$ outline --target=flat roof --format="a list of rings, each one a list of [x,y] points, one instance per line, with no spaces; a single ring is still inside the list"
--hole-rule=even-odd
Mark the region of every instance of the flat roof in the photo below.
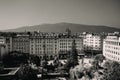
[[[13,68],[5,68],[2,70],[11,70],[9,72],[4,74],[0,74],[0,77],[7,76],[11,76],[16,74],[16,73],[20,68],[21,67],[17,67]]]

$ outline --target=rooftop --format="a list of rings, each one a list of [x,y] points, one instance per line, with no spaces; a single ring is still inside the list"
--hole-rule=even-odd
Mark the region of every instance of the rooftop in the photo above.
[[[21,67],[17,67],[13,68],[3,68],[3,71],[0,72],[0,77],[12,76],[16,74],[16,73],[20,68]]]

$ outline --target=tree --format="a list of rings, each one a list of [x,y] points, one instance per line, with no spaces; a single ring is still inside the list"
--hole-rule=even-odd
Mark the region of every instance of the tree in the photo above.
[[[93,67],[96,71],[97,70],[101,67],[101,64],[105,58],[102,54],[97,54],[94,58],[93,63],[92,61]]]
[[[12,67],[15,66],[13,67],[18,66],[21,64],[27,63],[29,56],[29,54],[27,53],[22,53],[17,51],[13,51],[9,53],[5,55],[4,54],[3,60],[3,64],[7,67]]]
[[[51,62],[50,65],[47,66],[47,72],[51,72],[50,73],[55,71],[55,67]]]
[[[101,64],[105,58],[102,54],[97,54],[94,59],[94,60],[98,61],[99,64],[101,65]]]
[[[97,60],[95,60],[92,62],[93,68],[94,70],[98,70],[99,69],[99,65]]]
[[[35,64],[37,65],[35,66],[40,66],[40,58],[38,56],[34,55],[30,55],[30,61]]]
[[[76,66],[78,63],[78,52],[77,52],[75,40],[73,40],[72,44],[72,48],[70,53],[70,57],[71,63],[74,65],[72,66]]]
[[[69,54],[66,65],[65,64],[65,68],[68,70],[66,71],[69,71],[71,67],[76,67],[74,66],[78,65],[78,52],[77,52],[75,40],[73,40],[72,45],[71,52],[70,50]]]
[[[37,80],[37,71],[32,69],[29,65],[25,64],[26,65],[22,65],[20,69],[17,73],[17,77],[18,79],[16,80]]]
[[[53,62],[54,66],[57,67],[58,67],[60,62],[58,57],[55,57],[54,61]]]
[[[42,64],[43,68],[47,68],[48,64],[48,62],[46,54],[45,53],[43,57]]]
[[[2,72],[4,67],[2,62],[0,62],[0,72]]]
[[[120,73],[120,64],[116,62],[106,62],[105,64],[104,75],[103,80],[120,80],[120,75],[119,77]]]
[[[91,67],[89,68],[84,68],[84,72],[83,70],[84,77],[89,78],[87,79],[92,79],[94,77],[93,70]]]

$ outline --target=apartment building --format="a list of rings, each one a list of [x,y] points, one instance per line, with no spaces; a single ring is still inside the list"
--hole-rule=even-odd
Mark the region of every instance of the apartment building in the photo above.
[[[11,52],[12,50],[12,36],[5,36],[6,45],[8,49],[8,52]]]
[[[103,54],[106,58],[111,60],[120,62],[120,36],[118,35],[110,35],[106,37],[103,42]]]
[[[53,33],[49,33],[37,32],[33,32],[35,33],[31,33],[30,40],[30,54],[35,54],[39,56],[44,56],[42,55],[47,54],[47,56],[51,56],[52,59],[53,56],[51,55],[55,54],[53,55],[57,54],[57,50],[58,52],[57,47],[58,46],[57,43],[58,43],[57,40],[58,36],[57,38],[57,34]]]
[[[90,50],[101,51],[102,49],[102,41],[103,41],[101,36],[97,34],[90,33],[86,34],[86,35],[83,40],[84,51],[85,50]]]
[[[35,32],[31,33],[30,40],[30,54],[35,54],[40,56],[41,57],[45,54],[47,54],[47,57],[52,58],[55,56],[53,55],[63,54],[63,55],[67,53],[67,50],[68,52],[71,48],[73,40],[77,41],[76,42],[76,47],[79,52],[82,50],[83,50],[83,41],[81,37],[74,35],[72,35],[70,30],[68,29],[67,28],[65,33],[51,33]]]
[[[5,37],[1,36],[0,37],[0,60],[1,60],[3,56],[7,51],[7,47],[5,41]]]
[[[12,37],[12,51],[19,51],[25,53],[29,53],[30,52],[30,48],[29,44],[30,46],[29,35],[26,33],[17,33],[16,35]]]
[[[4,33],[8,35],[3,36],[5,37],[5,43],[7,47],[7,51],[9,52],[13,51],[17,51],[21,52],[26,53],[34,54],[39,56],[42,57],[46,54],[47,56],[48,57],[52,59],[56,55],[62,55],[62,56],[67,54],[71,49],[73,40],[75,40],[76,46],[78,52],[79,52],[80,54],[83,49],[83,40],[82,35],[83,37],[82,33],[81,35],[77,33],[78,34],[72,34],[71,31],[72,30],[66,29],[67,30],[63,33],[56,33],[50,32],[52,33],[44,32],[30,32],[29,34],[26,32],[19,32],[7,34],[8,33]],[[66,57],[65,55],[64,57]]]

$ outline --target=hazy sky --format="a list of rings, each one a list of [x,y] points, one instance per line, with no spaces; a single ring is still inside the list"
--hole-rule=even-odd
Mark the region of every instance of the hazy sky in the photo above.
[[[50,23],[67,22],[83,24],[98,25],[105,25],[112,26],[120,28],[120,0],[0,0],[0,30],[15,28],[23,26],[35,25],[45,23]]]

